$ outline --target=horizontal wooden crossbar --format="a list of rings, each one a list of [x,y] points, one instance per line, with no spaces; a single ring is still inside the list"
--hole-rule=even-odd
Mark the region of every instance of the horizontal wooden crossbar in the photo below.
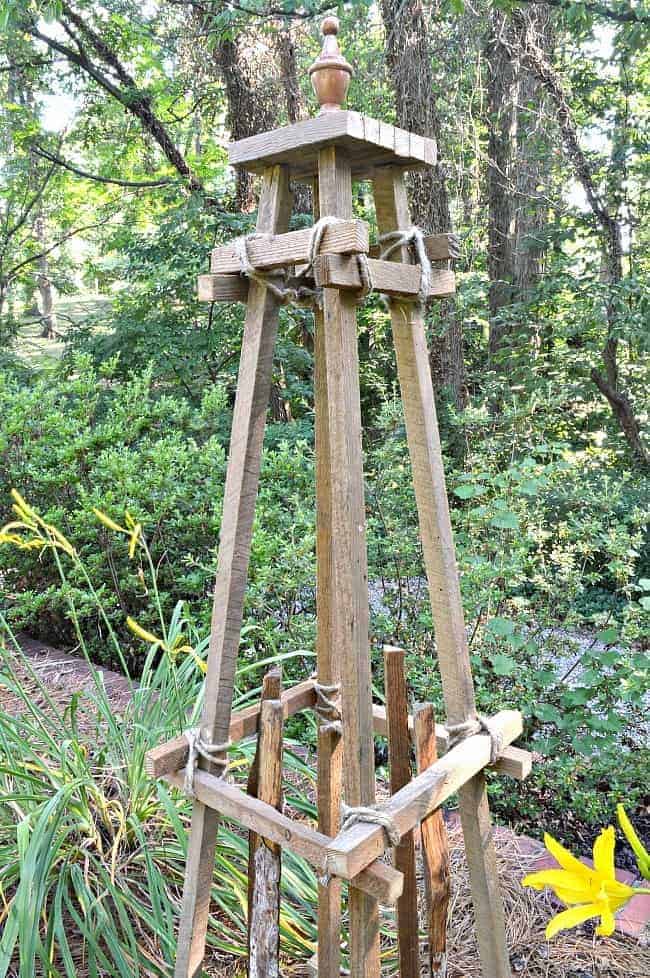
[[[309,261],[309,250],[311,239],[311,227],[301,230],[275,235],[252,237],[248,245],[248,253],[251,264],[256,268],[263,270]],[[366,253],[369,248],[368,224],[359,220],[349,220],[330,225],[325,229],[319,251],[338,254]],[[211,259],[211,272],[218,274],[232,274],[241,272],[240,260],[232,244],[226,244],[213,249]]]
[[[367,264],[371,287],[380,292],[388,295],[417,297],[420,288],[421,276],[421,266],[368,258]],[[356,257],[340,255],[322,254],[317,259],[314,265],[314,276],[317,286],[356,290],[361,289],[362,285],[360,270]],[[444,269],[432,269],[430,287],[427,296],[441,298],[455,294],[455,277],[452,271]]]
[[[185,767],[188,755],[188,743],[185,736],[181,735],[148,751],[145,760],[145,768],[148,775],[155,778],[162,777],[178,772]],[[517,780],[525,780],[532,770],[532,758],[529,752],[513,746],[506,746],[497,762],[491,769],[502,775],[509,776]],[[314,680],[310,678],[283,691],[281,700],[286,718],[306,709],[312,709],[316,703]],[[245,709],[233,712],[230,727],[230,740],[234,743],[257,732],[259,722],[260,704],[255,703]],[[373,703],[373,725],[375,734],[386,737],[388,729],[385,707]],[[449,741],[448,732],[442,724],[436,724],[437,749],[440,754],[447,752]],[[413,718],[409,716],[409,733],[413,734]]]
[[[381,809],[392,817],[396,829],[402,837],[490,763],[490,737],[485,734],[478,734],[468,738],[448,751],[444,756],[388,799]],[[390,845],[383,827],[366,823],[358,823],[337,836],[331,843],[328,854],[328,866],[331,873],[349,880],[381,856]],[[503,711],[490,718],[491,724],[501,734],[504,744],[510,744],[521,734],[523,727],[521,715],[518,711]]]
[[[460,241],[457,235],[450,233],[444,233],[442,234],[434,234],[425,236],[424,241],[426,251],[430,261],[441,261],[455,259],[459,257],[460,253]],[[369,256],[373,258],[379,258],[384,246],[378,243],[370,245]]]
[[[194,792],[199,801],[238,823],[304,858],[324,876],[328,871],[328,850],[333,840],[313,829],[305,823],[288,817],[273,807],[246,793],[238,787],[201,770],[196,770],[194,778]],[[351,880],[351,885],[367,893],[385,905],[393,905],[402,893],[403,875],[381,861],[366,865],[362,871]],[[165,776],[171,785],[182,788],[184,777],[178,773]]]

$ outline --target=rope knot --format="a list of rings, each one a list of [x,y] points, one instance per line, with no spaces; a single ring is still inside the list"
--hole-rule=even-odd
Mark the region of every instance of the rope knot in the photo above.
[[[478,713],[476,717],[456,724],[448,724],[445,728],[449,735],[449,750],[469,737],[485,732],[490,738],[490,764],[495,764],[503,750],[504,744],[503,735],[490,718]]]
[[[324,684],[314,680],[314,687],[317,699],[314,710],[321,722],[320,728],[321,732],[335,732],[340,736],[342,732],[342,722],[340,702],[340,683],[330,684]]]
[[[203,739],[199,727],[195,727],[184,732],[189,746],[188,757],[185,769],[184,790],[189,797],[195,798],[194,783],[194,775],[198,765],[199,757],[202,757],[217,768],[217,777],[222,779],[226,775],[228,764],[227,757],[220,755],[225,755],[231,744],[230,740],[214,743],[209,742]]]
[[[426,250],[425,236],[422,230],[416,225],[406,229],[387,232],[379,237],[379,244],[384,246],[380,254],[380,259],[386,260],[399,248],[413,245],[417,261],[421,269],[420,287],[418,293],[418,302],[424,306],[428,299],[432,276],[432,266]]]
[[[394,817],[379,804],[368,806],[358,806],[352,807],[341,802],[341,831],[346,831],[358,823],[367,823],[381,826],[384,830],[391,846],[398,846],[401,841],[401,835],[395,823]]]

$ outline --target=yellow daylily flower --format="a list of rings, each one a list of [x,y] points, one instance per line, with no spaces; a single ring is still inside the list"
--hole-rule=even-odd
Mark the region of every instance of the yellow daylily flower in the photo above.
[[[547,849],[560,865],[560,869],[545,870],[527,875],[521,883],[539,890],[550,887],[559,899],[569,907],[550,921],[546,929],[546,938],[550,939],[562,930],[574,927],[591,918],[600,917],[600,923],[595,932],[603,937],[613,934],[615,923],[615,914],[636,894],[650,891],[632,887],[616,880],[614,863],[615,831],[612,825],[601,831],[593,846],[593,868],[585,865],[549,835],[545,834],[544,841]]]
[[[650,855],[643,845],[629,819],[621,803],[617,807],[617,815],[620,827],[634,853],[640,874],[646,879],[650,880]]]

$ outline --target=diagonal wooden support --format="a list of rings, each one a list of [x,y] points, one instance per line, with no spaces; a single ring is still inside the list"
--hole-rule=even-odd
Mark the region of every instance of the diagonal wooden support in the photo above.
[[[259,478],[263,437],[269,396],[278,319],[278,303],[262,284],[251,283],[243,339],[225,490],[204,704],[200,728],[202,737],[210,744],[228,740],[237,652],[239,646],[255,504]],[[194,978],[200,972],[204,956],[218,821],[217,812],[197,799],[193,806],[175,972],[175,978]],[[291,197],[286,168],[276,166],[265,171],[257,221],[257,231],[274,234],[287,229],[290,213]]]
[[[382,806],[382,811],[390,816],[399,835],[404,836],[457,791],[462,791],[490,761],[491,745],[489,735],[479,734],[469,737],[454,747],[443,757],[390,797]],[[361,822],[343,831],[330,843],[328,864],[331,872],[346,879],[356,875],[366,866],[380,857],[390,845],[385,829],[380,825]],[[502,711],[491,718],[490,722],[499,733],[504,743],[510,743],[522,733],[522,715],[517,711]]]
[[[279,844],[305,859],[318,870],[321,876],[329,873],[328,854],[332,840],[303,822],[290,818],[270,805],[248,795],[240,788],[207,772],[197,770],[194,783],[196,796],[202,805]],[[393,905],[402,893],[403,885],[402,874],[383,862],[375,862],[367,866],[351,880],[351,886],[385,905]],[[183,784],[183,774],[173,774],[166,777],[167,783],[180,788]]]
[[[476,706],[446,489],[427,346],[423,311],[416,306],[392,302],[391,317],[399,380],[401,389],[423,549],[436,635],[436,645],[448,718],[451,723],[460,723],[475,716]],[[470,877],[482,969],[485,978],[511,978],[507,948],[503,910],[484,776],[481,769],[460,791],[459,803]],[[409,228],[411,223],[403,170],[388,166],[375,174],[375,203],[380,234]],[[395,260],[408,261],[406,248],[395,251]]]
[[[324,353],[327,389],[331,523],[331,565],[332,583],[330,613],[332,646],[339,658],[342,692],[345,797],[348,805],[370,805],[375,799],[374,751],[369,636],[369,610],[361,424],[356,312],[354,296],[334,288],[326,288],[323,293]],[[350,936],[350,969],[352,978],[380,978],[378,904],[357,888],[351,886],[348,901]],[[348,218],[352,215],[351,166],[344,152],[333,146],[319,152],[319,195],[321,216],[330,215]]]

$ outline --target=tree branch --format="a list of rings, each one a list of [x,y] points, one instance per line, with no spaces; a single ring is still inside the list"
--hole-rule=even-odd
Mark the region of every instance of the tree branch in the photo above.
[[[150,189],[159,188],[175,183],[170,179],[162,179],[154,181],[134,181],[107,177],[90,173],[75,166],[37,144],[33,142],[32,147],[35,154],[75,174],[81,178],[104,184],[110,184],[122,187],[138,189]]]
[[[633,23],[644,25],[650,25],[650,16],[629,7],[617,10],[604,4],[587,0],[583,2],[576,2],[576,0],[519,0],[519,2],[531,4],[542,4],[555,7],[565,11],[573,7],[580,7],[600,17],[623,24]]]

